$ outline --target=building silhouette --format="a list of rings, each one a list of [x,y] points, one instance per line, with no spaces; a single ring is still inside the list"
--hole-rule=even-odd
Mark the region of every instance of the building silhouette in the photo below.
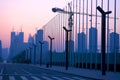
[[[38,64],[40,61],[40,50],[41,52],[40,48],[41,50],[40,46],[41,48],[39,41],[42,42],[43,42],[43,31],[44,30],[41,29],[37,30],[37,32],[35,36],[35,43],[37,47],[36,48],[36,59]]]
[[[86,36],[84,32],[80,32],[82,33],[78,33],[78,52],[81,53],[85,53],[87,49],[86,41],[87,43],[86,38]]]
[[[30,54],[28,54],[30,60],[31,59],[31,62],[34,63],[34,50],[33,50],[34,49],[33,44],[34,44],[34,39],[33,36],[30,33],[28,38],[28,49],[29,49],[29,52]],[[31,55],[30,55],[31,54]]]
[[[5,63],[8,59],[8,55],[9,49],[7,48],[2,48],[2,58],[4,62],[5,60]]]
[[[119,50],[119,34],[114,32],[110,33],[110,51],[111,53],[115,53],[115,50],[118,54]],[[114,45],[115,45],[115,46],[114,47]]]
[[[15,57],[17,55],[21,53],[24,49],[24,33],[23,32],[19,32],[19,34],[17,31],[17,33],[13,31],[12,33],[11,31],[11,36],[10,47],[10,51],[9,58],[11,59]]]
[[[98,32],[96,28],[91,27],[89,30],[89,52],[92,53],[96,53],[97,51],[97,40],[98,42],[97,38],[97,34]]]

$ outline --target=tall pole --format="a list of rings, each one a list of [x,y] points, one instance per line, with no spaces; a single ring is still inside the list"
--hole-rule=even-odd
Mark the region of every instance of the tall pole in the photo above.
[[[106,53],[106,46],[105,48],[106,44],[106,14],[110,14],[111,12],[112,11],[104,12],[102,8],[98,6],[97,8],[102,15],[102,27],[101,25],[102,29],[102,37],[101,41],[102,41],[101,45],[102,53],[102,75],[106,75],[106,57],[105,59],[106,55],[105,57]]]
[[[40,41],[39,40],[40,46],[40,67],[42,64],[42,46],[44,43]]]
[[[115,53],[114,58],[114,72],[116,72],[116,50],[117,52],[116,48],[117,50],[116,45],[118,43],[115,42],[116,40],[116,0],[115,0],[114,4],[114,55]]]
[[[68,64],[69,66],[68,61],[68,55],[69,51],[68,46],[68,32],[73,31],[71,30],[67,30],[66,27],[63,27],[63,28],[66,32],[66,44],[65,42],[66,46],[65,45],[66,49],[65,48],[66,55],[66,70],[68,70]]]
[[[26,49],[26,63],[28,63],[28,49]]]
[[[50,40],[50,67],[52,67],[52,40],[53,40],[55,39],[49,36],[48,37]]]
[[[96,52],[96,58],[95,58],[96,59],[96,63],[95,63],[95,69],[97,69],[97,55],[99,55],[97,54],[98,46],[97,44],[98,44],[98,42],[96,42],[96,46],[95,47],[97,48],[97,50],[94,51]],[[95,22],[96,30],[97,30],[97,9],[96,9],[96,23]],[[98,3],[98,0],[96,0],[96,8]],[[96,40],[95,41],[98,41],[98,36],[97,36],[97,38],[95,38]],[[98,34],[95,34],[98,35]],[[98,33],[98,32],[97,32]]]
[[[87,14],[86,16],[86,46],[88,42],[88,16]],[[88,48],[86,47],[87,48],[86,55],[86,69],[87,67],[87,58]],[[88,1],[88,0],[87,0],[86,11],[88,15]]]
[[[110,42],[109,37],[109,15],[108,13],[107,24],[107,70],[109,70],[109,49],[110,51],[109,47],[109,42],[110,44],[109,40]],[[109,12],[109,0],[108,0],[108,3],[107,6],[108,4],[107,9]]]
[[[34,64],[36,64],[36,46],[37,45],[33,44],[34,48]]]
[[[30,63],[32,62],[31,58],[32,60],[31,56],[32,57],[31,55],[32,49],[33,48],[29,47],[30,51]]]
[[[79,13],[82,13],[81,12],[81,0],[79,0]],[[80,32],[80,27],[81,15],[79,14],[79,34]],[[79,49],[78,48],[78,50],[79,50]]]

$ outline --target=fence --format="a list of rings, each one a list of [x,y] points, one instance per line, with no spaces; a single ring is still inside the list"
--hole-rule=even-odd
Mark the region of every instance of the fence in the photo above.
[[[72,28],[71,37],[73,44],[71,45],[72,47],[72,52],[69,53],[69,66],[76,67],[94,69],[101,69],[101,58],[102,60],[101,53],[101,14],[97,11],[96,7],[99,6],[100,6],[106,11],[112,11],[112,14],[108,15],[107,14],[106,27],[106,32],[107,30],[106,39],[106,67],[108,71],[120,71],[118,67],[120,67],[120,52],[119,35],[115,35],[118,34],[119,34],[119,18],[116,16],[119,16],[118,7],[120,6],[116,5],[116,0],[111,1],[107,0],[74,0],[72,1],[71,1],[69,6],[65,6],[64,11],[70,12],[70,7],[71,5],[72,12],[74,12],[74,14],[72,17],[72,24],[73,22]],[[70,29],[70,26],[68,25],[69,21],[68,18],[69,20],[70,15],[65,13],[58,13],[55,17],[51,19],[48,23],[43,26],[44,34],[44,40],[48,41],[49,43],[49,39],[48,36],[51,36],[56,39],[53,40],[53,49],[52,51],[56,53],[53,53],[53,64],[56,65],[65,65],[65,43],[66,35],[64,30],[63,27],[64,26],[69,29]],[[110,51],[111,47],[115,47],[112,49],[114,50],[112,53],[111,49]],[[112,38],[112,31],[114,34],[113,33],[114,36]],[[119,2],[118,0],[117,4]],[[94,49],[93,50],[93,51],[90,50]],[[60,60],[58,59],[59,57],[60,59]],[[80,14],[75,14],[78,13]],[[64,61],[59,61],[62,60]]]

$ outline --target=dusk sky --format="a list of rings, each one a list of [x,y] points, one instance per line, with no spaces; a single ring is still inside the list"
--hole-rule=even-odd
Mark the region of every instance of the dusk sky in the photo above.
[[[31,33],[33,35],[36,31],[34,30],[39,29],[48,22],[51,18],[55,16],[55,15],[57,15],[50,10],[54,7],[60,7],[62,8],[66,6],[69,1],[72,1],[70,0],[0,0],[0,40],[2,40],[2,45],[3,43],[2,47],[9,47],[10,43],[10,33],[14,28],[14,31],[19,32],[21,31],[21,27],[24,34],[25,41],[26,43],[29,33]]]
[[[10,43],[10,32],[14,30],[14,31],[19,32],[21,31],[21,27],[23,32],[24,32],[24,36],[25,40],[23,41],[27,42],[28,35],[31,33],[32,35],[37,31],[35,30],[39,29],[46,24],[49,20],[53,18],[57,13],[54,13],[50,10],[54,7],[58,7],[63,8],[67,5],[67,3],[73,0],[0,0],[0,40],[2,40],[2,45],[3,43],[2,47],[9,47]],[[119,13],[120,15],[119,9],[120,11],[120,6],[118,4],[120,1],[120,0],[117,0],[117,17],[120,17],[120,16]],[[116,30],[120,32],[119,29],[120,28],[116,28],[118,29]],[[120,23],[118,23],[117,26],[119,26],[120,24]],[[113,16],[114,14],[112,13],[111,15]],[[118,19],[117,22],[119,22],[120,21]],[[112,1],[110,4],[113,4]],[[112,5],[109,7],[114,6]],[[112,11],[114,12],[113,9]],[[104,6],[106,6],[105,4]]]

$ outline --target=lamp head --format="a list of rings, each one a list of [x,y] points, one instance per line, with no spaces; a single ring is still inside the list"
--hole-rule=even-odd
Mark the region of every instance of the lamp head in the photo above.
[[[105,13],[108,14],[112,13],[112,11],[108,11],[108,12]]]
[[[97,8],[99,11],[100,12],[103,14],[105,13],[101,7],[99,5]]]
[[[52,8],[52,11],[55,12],[64,12],[64,10],[59,8]]]

